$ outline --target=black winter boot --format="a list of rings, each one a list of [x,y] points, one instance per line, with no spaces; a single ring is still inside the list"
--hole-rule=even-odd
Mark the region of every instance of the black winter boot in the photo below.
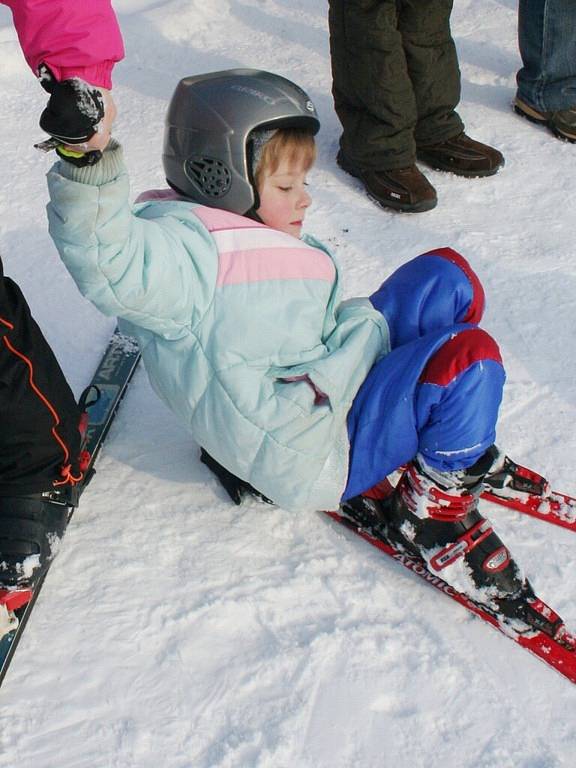
[[[51,491],[46,494],[37,494],[25,497],[0,497],[0,587],[9,589],[33,587],[57,552],[59,543],[65,531],[70,514],[70,509],[67,491]]]

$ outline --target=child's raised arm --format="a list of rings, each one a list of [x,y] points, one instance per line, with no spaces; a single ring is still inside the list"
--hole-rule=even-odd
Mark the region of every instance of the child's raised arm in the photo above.
[[[145,208],[136,216],[129,205],[129,179],[123,160],[121,146],[112,141],[99,163],[91,167],[78,167],[63,160],[55,164],[48,175],[50,198],[48,213],[50,233],[64,262],[82,293],[105,314],[120,317],[161,335],[177,335],[200,319],[212,295],[218,261],[210,235],[193,215],[188,214],[190,204],[178,202],[166,202],[166,215],[151,221],[145,219]]]

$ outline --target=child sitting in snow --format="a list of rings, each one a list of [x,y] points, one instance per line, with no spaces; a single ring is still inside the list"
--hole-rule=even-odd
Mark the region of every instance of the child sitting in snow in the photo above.
[[[496,466],[495,427],[505,377],[497,344],[479,326],[485,299],[478,278],[463,257],[446,247],[419,256],[393,273],[371,297],[340,301],[339,270],[327,247],[300,231],[311,200],[305,178],[315,158],[314,135],[320,127],[314,106],[304,91],[282,77],[256,70],[233,70],[182,79],[174,93],[167,116],[163,160],[170,189],[143,194],[131,209],[128,178],[119,144],[111,142],[98,165],[81,168],[62,160],[49,172],[51,234],[80,291],[105,313],[123,319],[123,329],[137,337],[152,386],[205,449],[204,458],[237,499],[250,487],[288,510],[334,509],[343,503],[352,514],[360,508],[396,542],[420,554],[443,579],[508,616],[532,622],[531,588],[506,548],[476,508],[483,477]],[[408,465],[394,494],[382,501],[375,487],[401,465]]]

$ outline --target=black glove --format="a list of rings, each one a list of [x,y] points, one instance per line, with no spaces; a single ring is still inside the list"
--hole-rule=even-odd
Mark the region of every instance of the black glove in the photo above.
[[[212,472],[218,479],[232,500],[236,505],[240,505],[246,496],[250,495],[262,501],[272,504],[273,502],[255,489],[248,483],[238,478],[221,465],[214,459],[202,448],[200,456],[201,460]]]
[[[98,125],[103,118],[105,113],[103,95],[99,89],[77,78],[62,81],[58,82],[46,65],[42,64],[39,69],[39,79],[41,84],[50,95],[48,103],[40,118],[40,126],[45,132],[64,143],[69,144],[80,144],[89,140],[96,132]]]

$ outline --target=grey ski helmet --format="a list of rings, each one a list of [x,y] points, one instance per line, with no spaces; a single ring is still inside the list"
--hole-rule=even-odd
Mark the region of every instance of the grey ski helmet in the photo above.
[[[184,195],[198,202],[244,215],[258,203],[251,181],[249,136],[255,130],[293,127],[304,128],[315,134],[320,126],[315,107],[305,92],[289,80],[269,72],[251,69],[233,69],[184,78],[180,81],[172,97],[166,117],[163,156],[165,174],[169,184]]]

